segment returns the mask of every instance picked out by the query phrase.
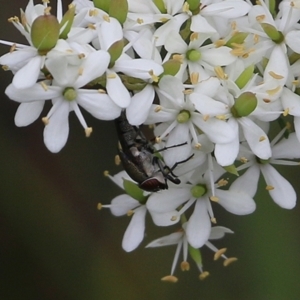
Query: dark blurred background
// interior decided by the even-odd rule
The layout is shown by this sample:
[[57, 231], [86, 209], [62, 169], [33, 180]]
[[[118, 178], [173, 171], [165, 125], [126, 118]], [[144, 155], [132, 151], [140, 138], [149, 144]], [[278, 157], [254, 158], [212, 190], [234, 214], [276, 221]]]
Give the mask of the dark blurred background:
[[[204, 268], [212, 274], [208, 279], [200, 283], [197, 269], [191, 260], [191, 271], [183, 273], [177, 268], [175, 275], [180, 278], [177, 284], [161, 283], [160, 278], [169, 274], [175, 248], [145, 249], [141, 247], [129, 255], [121, 249], [122, 236], [129, 221], [128, 217], [116, 218], [107, 210], [97, 211], [97, 202], [109, 203], [113, 197], [121, 193], [102, 173], [107, 169], [113, 174], [121, 170], [113, 164], [117, 140], [112, 122], [102, 122], [85, 115], [88, 124], [95, 130], [89, 139], [85, 138], [83, 129], [74, 115], [70, 114], [70, 133], [67, 145], [59, 154], [51, 154], [43, 144], [43, 123], [39, 120], [26, 128], [17, 128], [14, 124], [14, 115], [18, 105], [5, 96], [4, 91], [13, 76], [9, 72], [0, 71], [1, 93], [0, 110], [0, 300], [24, 299], [39, 300], [86, 300], [103, 299], [107, 300], [146, 299], [275, 299], [300, 299], [300, 229], [300, 212], [299, 205], [292, 211], [282, 210], [274, 204], [261, 186], [261, 193], [256, 197], [258, 209], [253, 215], [241, 217], [232, 215], [217, 207], [215, 213], [220, 225], [231, 228], [236, 233], [214, 243], [219, 247], [228, 247], [228, 256], [238, 256], [239, 261], [226, 268], [219, 262], [213, 262], [213, 252], [203, 248]], [[24, 43], [25, 41], [13, 26], [7, 22], [7, 18], [19, 14], [19, 7], [25, 8], [28, 3], [24, 0], [2, 1], [0, 12], [0, 39]], [[148, 219], [148, 223], [144, 245], [154, 239], [171, 232], [171, 228], [155, 228]], [[299, 168], [283, 168], [282, 171], [300, 194], [299, 181]], [[0, 56], [8, 51], [9, 47], [0, 45]], [[50, 107], [46, 106], [43, 117]]]

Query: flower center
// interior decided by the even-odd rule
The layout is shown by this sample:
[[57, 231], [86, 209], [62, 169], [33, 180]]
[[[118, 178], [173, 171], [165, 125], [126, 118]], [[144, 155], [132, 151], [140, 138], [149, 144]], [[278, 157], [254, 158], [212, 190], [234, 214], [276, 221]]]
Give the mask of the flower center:
[[77, 97], [77, 93], [75, 89], [71, 87], [68, 87], [67, 89], [66, 87], [63, 93], [63, 95], [64, 99], [70, 102], [76, 99]]
[[183, 110], [177, 115], [177, 119], [178, 123], [185, 123], [189, 120], [191, 116], [189, 111], [185, 110]]
[[194, 186], [191, 189], [191, 193], [193, 197], [198, 198], [199, 198], [206, 194], [207, 190], [206, 185], [198, 184]]
[[200, 51], [195, 49], [190, 49], [192, 50], [188, 50], [186, 54], [186, 58], [191, 61], [194, 62], [195, 62], [201, 59], [201, 53]]

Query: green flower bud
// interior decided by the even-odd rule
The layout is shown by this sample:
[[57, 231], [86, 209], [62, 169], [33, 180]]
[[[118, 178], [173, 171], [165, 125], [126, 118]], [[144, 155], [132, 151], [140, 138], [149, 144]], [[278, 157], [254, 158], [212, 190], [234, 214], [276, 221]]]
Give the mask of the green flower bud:
[[236, 80], [235, 82], [237, 86], [241, 89], [247, 84], [252, 77], [254, 70], [254, 65], [250, 65], [244, 70]]
[[167, 61], [163, 64], [164, 71], [161, 75], [160, 77], [164, 76], [165, 75], [170, 75], [175, 76], [178, 72], [180, 68], [181, 64], [178, 60], [172, 59], [171, 59]]
[[257, 105], [257, 99], [255, 95], [253, 93], [249, 92], [245, 92], [239, 96], [235, 101], [235, 103], [233, 107], [231, 109], [232, 114], [235, 118], [244, 117], [250, 115], [255, 109]]
[[234, 175], [239, 176], [238, 172], [235, 165], [234, 164], [227, 166], [223, 166], [224, 169], [229, 173]]
[[193, 197], [198, 198], [199, 198], [206, 194], [207, 190], [206, 186], [201, 184], [198, 184], [194, 186], [191, 189], [191, 193]]
[[95, 7], [104, 11], [107, 13], [109, 13], [109, 9], [111, 0], [93, 0], [94, 5]]
[[163, 0], [153, 0], [153, 3], [156, 5], [160, 12], [164, 14], [167, 13], [167, 9], [166, 8]]
[[284, 35], [273, 26], [267, 23], [263, 23], [259, 24], [261, 25], [264, 31], [272, 40], [274, 42], [277, 44], [279, 44], [283, 42], [284, 40]]
[[115, 18], [116, 19], [122, 24], [126, 21], [128, 12], [128, 4], [127, 0], [110, 0], [109, 15], [110, 16]]
[[75, 7], [74, 5], [70, 5], [68, 10], [64, 15], [60, 23], [60, 29], [63, 28], [63, 30], [60, 34], [59, 38], [62, 39], [67, 39], [69, 33], [73, 23], [75, 14]]
[[178, 123], [187, 123], [185, 122], [189, 121], [190, 117], [191, 117], [190, 112], [186, 110], [183, 110], [178, 114], [176, 120], [177, 118]]
[[145, 204], [147, 200], [147, 197], [143, 195], [144, 191], [138, 187], [135, 183], [129, 180], [123, 179], [123, 183], [124, 189], [129, 196], [130, 196], [141, 203], [141, 204]]
[[44, 55], [52, 49], [56, 44], [59, 37], [59, 32], [60, 28], [59, 23], [56, 17], [47, 13], [36, 18], [32, 24], [31, 31], [31, 38], [33, 46], [37, 49], [40, 55]]
[[63, 93], [63, 95], [64, 99], [70, 102], [76, 99], [77, 97], [77, 93], [75, 89], [71, 87], [68, 87], [67, 89], [66, 87]]
[[200, 0], [189, 0], [185, 1], [189, 4], [189, 7], [190, 11], [193, 11], [199, 8], [200, 4]]
[[225, 45], [226, 46], [232, 48], [233, 48], [234, 44], [243, 44], [244, 42], [244, 41], [248, 35], [248, 33], [240, 32], [234, 35], [229, 39]]
[[108, 50], [108, 52], [110, 55], [111, 56], [110, 61], [109, 68], [113, 67], [114, 64], [117, 59], [121, 56], [124, 46], [124, 42], [123, 40], [119, 40], [112, 44]]
[[200, 51], [195, 49], [190, 49], [192, 50], [188, 50], [186, 54], [186, 58], [191, 61], [194, 62], [195, 62], [201, 59], [201, 53]]

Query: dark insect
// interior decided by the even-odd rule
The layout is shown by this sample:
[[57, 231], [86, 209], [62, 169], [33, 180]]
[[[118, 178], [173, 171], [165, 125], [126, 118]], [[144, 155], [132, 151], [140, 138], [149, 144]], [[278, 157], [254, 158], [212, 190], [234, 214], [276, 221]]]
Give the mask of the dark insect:
[[170, 169], [159, 157], [154, 155], [156, 153], [170, 148], [184, 145], [185, 143], [157, 150], [154, 147], [146, 138], [139, 128], [130, 124], [127, 119], [124, 110], [115, 121], [117, 131], [119, 139], [120, 146], [118, 150], [120, 158], [124, 168], [130, 177], [139, 184], [140, 189], [151, 192], [156, 192], [163, 189], [168, 189], [167, 180], [179, 185], [180, 181], [172, 171], [180, 164], [189, 160], [193, 155], [182, 161], [176, 163]]

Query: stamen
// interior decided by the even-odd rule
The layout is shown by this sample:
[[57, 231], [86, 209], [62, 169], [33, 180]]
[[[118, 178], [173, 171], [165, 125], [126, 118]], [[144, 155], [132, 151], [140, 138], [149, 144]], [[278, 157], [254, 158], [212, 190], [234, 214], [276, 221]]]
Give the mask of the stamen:
[[106, 170], [103, 172], [104, 176], [108, 177], [109, 176], [109, 172], [110, 171]]
[[128, 218], [129, 217], [133, 215], [134, 214], [134, 210], [128, 210], [127, 213]]
[[215, 40], [214, 44], [216, 48], [218, 48], [225, 45], [226, 43], [227, 42], [223, 39], [220, 39], [216, 41]]
[[256, 19], [258, 22], [262, 22], [265, 18], [265, 15], [260, 15], [256, 17]]
[[83, 74], [83, 68], [81, 66], [78, 70], [78, 74], [81, 75]]
[[90, 137], [91, 134], [93, 130], [92, 127], [89, 127], [85, 129], [85, 133], [86, 137]]
[[216, 224], [217, 224], [217, 222], [216, 218], [211, 218], [210, 221], [211, 219], [211, 223]]
[[259, 139], [259, 142], [261, 142], [267, 139], [266, 138], [265, 136], [261, 136]]
[[96, 26], [93, 24], [88, 24], [88, 26], [87, 26], [89, 29], [96, 30]]
[[202, 146], [199, 142], [195, 144], [194, 147], [198, 150], [200, 150]]
[[227, 250], [227, 248], [221, 248], [223, 249], [219, 249], [214, 255], [214, 259], [215, 261], [219, 259]]
[[270, 191], [275, 189], [274, 186], [270, 185], [267, 185], [266, 188], [267, 191]]
[[14, 52], [16, 48], [16, 44], [14, 43], [11, 47], [9, 51], [10, 53]]
[[226, 267], [232, 263], [233, 262], [237, 261], [238, 259], [236, 257], [233, 257], [226, 259], [223, 263], [224, 266]]
[[180, 62], [182, 64], [184, 60], [184, 56], [179, 54], [176, 54], [172, 56], [173, 59]]
[[181, 264], [181, 270], [184, 271], [189, 271], [190, 269], [190, 264], [186, 261], [182, 261]]
[[101, 210], [102, 209], [102, 205], [103, 204], [99, 203], [97, 205], [97, 210]]
[[192, 84], [197, 84], [199, 81], [199, 73], [196, 73], [194, 72], [190, 74], [190, 79]]
[[162, 278], [161, 277], [161, 281], [171, 282], [172, 283], [176, 283], [178, 280], [178, 278], [172, 275], [167, 275], [169, 276], [166, 276]]
[[48, 117], [44, 117], [43, 116], [42, 121], [44, 124], [44, 125], [48, 125], [49, 123], [49, 118]]
[[281, 90], [281, 86], [277, 86], [276, 88], [269, 90], [266, 91], [268, 94], [269, 95], [271, 96], [276, 94], [277, 93]]
[[210, 196], [209, 199], [214, 202], [218, 202], [219, 200], [219, 198], [215, 196]]
[[208, 271], [206, 271], [204, 272], [199, 275], [199, 278], [201, 281], [205, 279], [210, 275]]
[[108, 80], [109, 79], [113, 79], [117, 77], [115, 73], [111, 73], [107, 75]]
[[110, 23], [110, 19], [108, 15], [104, 15], [103, 17], [104, 21], [108, 22], [109, 23]]
[[286, 108], [283, 113], [283, 116], [287, 116], [289, 113], [289, 108]]
[[193, 32], [190, 37], [190, 41], [193, 41], [198, 39], [199, 37], [199, 33], [197, 32]]
[[43, 81], [41, 81], [40, 84], [45, 91], [49, 90], [48, 89], [48, 88], [47, 84]]
[[120, 165], [121, 161], [120, 157], [121, 156], [117, 155], [115, 157], [115, 163], [118, 167]]
[[276, 79], [283, 79], [284, 77], [284, 76], [274, 73], [276, 72], [270, 71], [269, 74], [270, 76]]

